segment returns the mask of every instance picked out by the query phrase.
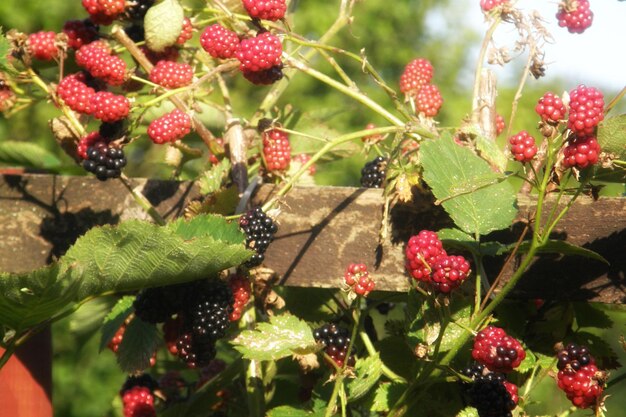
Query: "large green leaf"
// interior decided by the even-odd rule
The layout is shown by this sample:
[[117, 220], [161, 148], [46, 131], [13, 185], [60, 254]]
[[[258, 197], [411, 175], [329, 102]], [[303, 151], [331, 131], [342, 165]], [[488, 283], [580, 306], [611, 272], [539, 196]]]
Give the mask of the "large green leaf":
[[315, 352], [318, 348], [309, 325], [295, 316], [286, 313], [278, 316], [271, 317], [269, 323], [263, 322], [258, 324], [254, 330], [248, 330], [244, 331], [236, 338], [232, 342], [236, 350], [242, 353], [245, 358], [253, 360], [275, 360], [295, 354], [302, 354]]
[[144, 24], [145, 40], [149, 49], [156, 52], [160, 52], [169, 46], [174, 45], [180, 34], [183, 26], [184, 13], [183, 9], [178, 0], [162, 0], [161, 2], [149, 8], [144, 19]]
[[155, 325], [144, 321], [135, 317], [128, 325], [125, 331], [117, 352], [117, 356], [118, 362], [122, 370], [129, 373], [134, 373], [145, 369], [150, 366], [150, 360], [157, 348], [159, 342], [162, 339]]
[[406, 388], [406, 384], [396, 383], [382, 383], [377, 386], [373, 395], [368, 396], [368, 400], [366, 402], [366, 406], [373, 412], [388, 412], [393, 404], [395, 404], [401, 396]]
[[515, 191], [511, 184], [505, 181], [506, 177], [493, 171], [487, 162], [476, 155], [472, 151], [465, 147], [457, 145], [449, 135], [444, 135], [440, 139], [424, 141], [420, 148], [420, 157], [424, 172], [424, 179], [432, 189], [436, 198], [441, 201], [444, 208], [450, 215], [458, 227], [471, 235], [478, 234], [484, 235], [496, 230], [507, 228], [513, 221], [517, 212]]
[[616, 155], [620, 160], [626, 160], [626, 115], [623, 114], [615, 117], [607, 118], [600, 123], [597, 132], [597, 140], [601, 147], [602, 151]]
[[382, 368], [383, 364], [377, 353], [364, 359], [358, 359], [355, 366], [356, 379], [350, 380], [347, 387], [348, 391], [348, 397], [349, 401], [354, 401], [363, 397], [376, 383], [382, 374]]
[[250, 257], [251, 251], [245, 249], [242, 233], [220, 216], [197, 216], [190, 222], [178, 221], [166, 228], [142, 221], [130, 220], [115, 226], [105, 226], [92, 229], [79, 239], [55, 265], [29, 273], [17, 274], [0, 274], [0, 323], [15, 329], [27, 328], [53, 316], [69, 304], [107, 293], [133, 291], [148, 287], [160, 286], [191, 281], [214, 275], [220, 271], [240, 264]]
[[18, 141], [4, 141], [0, 143], [0, 164], [31, 168], [55, 169], [61, 167], [61, 162], [54, 154], [34, 143]]

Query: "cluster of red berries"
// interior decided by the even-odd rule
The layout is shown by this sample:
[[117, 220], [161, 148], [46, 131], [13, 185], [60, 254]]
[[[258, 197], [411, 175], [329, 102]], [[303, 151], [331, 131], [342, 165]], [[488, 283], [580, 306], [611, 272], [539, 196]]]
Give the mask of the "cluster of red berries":
[[120, 391], [120, 395], [122, 399], [124, 417], [156, 417], [154, 390], [159, 386], [149, 374], [143, 374], [139, 376], [132, 376], [128, 377]]
[[508, 373], [519, 366], [526, 356], [525, 352], [519, 341], [509, 335], [501, 328], [493, 326], [488, 326], [475, 335], [472, 353], [473, 359], [486, 366], [490, 371], [495, 372]]
[[[324, 350], [337, 367], [343, 367], [345, 362], [349, 366], [354, 366], [355, 362], [355, 359], [353, 355], [346, 359], [351, 339], [348, 330], [340, 327], [335, 324], [325, 324], [319, 328], [315, 329], [313, 333], [315, 341], [324, 345]], [[329, 364], [330, 366], [334, 368], [333, 364]]]
[[560, 97], [551, 92], [546, 92], [539, 100], [535, 108], [536, 113], [540, 116], [543, 121], [556, 126], [560, 121], [564, 119], [567, 112], [565, 105]]
[[193, 69], [188, 63], [182, 63], [166, 60], [162, 60], [157, 62], [157, 63], [150, 72], [149, 78], [153, 83], [158, 84], [166, 88], [173, 89], [187, 86], [193, 81]]
[[115, 86], [122, 85], [126, 79], [126, 73], [127, 67], [125, 62], [118, 56], [112, 54], [108, 46], [103, 41], [94, 41], [79, 48], [76, 52], [75, 57], [76, 63], [90, 73], [93, 77], [101, 79], [110, 85]]
[[465, 376], [471, 379], [471, 383], [464, 383], [465, 391], [469, 398], [469, 404], [477, 409], [479, 417], [512, 417], [511, 411], [515, 408], [519, 400], [518, 391], [518, 387], [514, 384], [506, 380], [506, 376], [502, 373], [490, 371], [485, 365], [479, 363], [475, 363], [461, 371]]
[[243, 0], [243, 5], [247, 12], [252, 18], [273, 21], [283, 19], [287, 8], [285, 0]]
[[569, 108], [569, 114], [567, 127], [571, 130], [572, 134], [568, 139], [563, 150], [563, 166], [568, 167], [586, 168], [598, 162], [599, 156], [601, 150], [595, 135], [595, 130], [597, 126], [604, 118], [604, 98], [602, 93], [598, 90], [592, 87], [588, 87], [580, 85], [568, 93], [570, 97]]
[[590, 27], [593, 21], [593, 13], [590, 9], [590, 5], [588, 0], [565, 0], [559, 4], [558, 11], [556, 15], [560, 27], [566, 27], [570, 33], [583, 33], [586, 29]]
[[587, 347], [570, 343], [565, 347], [561, 347], [557, 353], [557, 367], [559, 371], [557, 377], [558, 387], [565, 392], [567, 397], [576, 407], [583, 408], [597, 407], [601, 401], [601, 398], [606, 380], [606, 373], [598, 369], [595, 362], [595, 358], [591, 355]]
[[375, 287], [375, 281], [370, 276], [365, 264], [360, 264], [352, 263], [348, 265], [344, 274], [344, 282], [356, 295], [366, 297]]
[[175, 108], [174, 110], [150, 122], [147, 131], [149, 138], [156, 144], [162, 144], [175, 141], [181, 139], [191, 132], [192, 121], [189, 115]]
[[65, 22], [62, 31], [68, 38], [67, 44], [69, 48], [77, 50], [83, 46], [88, 44], [98, 39], [99, 35], [98, 30], [100, 29], [89, 19], [84, 19], [82, 20], [70, 20]]
[[509, 0], [480, 0], [480, 6], [482, 10], [482, 11], [486, 13], [492, 10], [498, 6], [505, 4], [509, 2]]
[[27, 48], [30, 56], [36, 59], [44, 61], [49, 61], [58, 57], [60, 51], [57, 45], [56, 33], [49, 31], [40, 31], [35, 33], [30, 34], [27, 39]]
[[411, 236], [405, 249], [406, 262], [405, 264], [406, 268], [413, 279], [430, 284], [437, 291], [443, 293], [448, 293], [462, 284], [466, 279], [470, 272], [470, 266], [468, 261], [462, 256], [450, 256], [443, 248], [442, 243], [435, 232], [425, 230], [421, 230], [417, 235]]
[[239, 320], [250, 298], [251, 292], [251, 284], [249, 279], [243, 275], [239, 274], [232, 274], [228, 282], [233, 295], [234, 302], [232, 311], [229, 318], [231, 322]]
[[538, 150], [534, 137], [529, 134], [526, 130], [521, 130], [518, 134], [514, 135], [509, 138], [510, 152], [517, 161], [524, 163], [530, 162], [534, 157]]
[[262, 132], [263, 155], [266, 167], [271, 172], [278, 172], [288, 170], [291, 159], [291, 148], [288, 133], [276, 128], [275, 128]]
[[82, 0], [83, 6], [89, 14], [92, 22], [99, 25], [109, 25], [124, 13], [126, 5], [124, 0]]
[[443, 103], [443, 99], [437, 86], [431, 83], [434, 73], [434, 68], [429, 60], [422, 58], [417, 58], [408, 63], [405, 67], [400, 79], [400, 89], [408, 98], [414, 102], [417, 112], [422, 113], [428, 117], [432, 117], [436, 116]]

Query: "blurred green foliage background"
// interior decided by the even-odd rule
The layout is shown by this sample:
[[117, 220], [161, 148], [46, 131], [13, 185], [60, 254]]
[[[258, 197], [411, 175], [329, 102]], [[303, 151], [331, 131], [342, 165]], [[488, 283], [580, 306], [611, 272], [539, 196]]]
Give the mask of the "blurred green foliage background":
[[[470, 51], [481, 43], [482, 35], [461, 24], [466, 9], [449, 0], [414, 0], [402, 1], [368, 0], [356, 2], [353, 23], [332, 40], [331, 44], [355, 52], [363, 50], [368, 59], [393, 89], [397, 87], [397, 81], [406, 63], [416, 57], [427, 57], [435, 67], [434, 83], [438, 85], [444, 98], [444, 105], [437, 119], [441, 126], [459, 126], [471, 109], [472, 74], [475, 63], [471, 61]], [[54, 325], [54, 403], [56, 415], [66, 417], [87, 417], [116, 415], [112, 405], [125, 376], [116, 368], [114, 355], [107, 350], [98, 355], [99, 335], [95, 332], [98, 323], [86, 326], [73, 317]], [[297, 74], [278, 104], [279, 109], [291, 104], [302, 114], [296, 129], [311, 133], [340, 134], [362, 129], [369, 121], [383, 127], [384, 122], [359, 104], [305, 75]], [[6, 30], [14, 28], [27, 33], [43, 29], [59, 32], [66, 20], [81, 19], [87, 16], [79, 0], [3, 0], [0, 4], [0, 25]], [[47, 121], [60, 113], [51, 105], [43, 101], [8, 119], [0, 118], [0, 141], [6, 139], [35, 142], [70, 162], [59, 150], [48, 128]], [[310, 39], [317, 39], [334, 20], [339, 6], [339, 0], [317, 1], [293, 0], [290, 7], [295, 11], [291, 28]], [[549, 70], [546, 78], [538, 80], [530, 79], [521, 100], [513, 131], [524, 129], [535, 132], [537, 121], [533, 105], [546, 90], [559, 92], [572, 87], [568, 82], [551, 76]], [[153, 146], [145, 137], [131, 145], [128, 150], [130, 165], [127, 173], [132, 176], [168, 177], [171, 171], [162, 163], [164, 150]], [[357, 185], [360, 168], [367, 155], [357, 155], [318, 166], [317, 184]], [[228, 78], [236, 116], [250, 118], [269, 87], [255, 87], [238, 75]], [[384, 91], [362, 73], [355, 62], [339, 56], [337, 60], [372, 99], [390, 108], [391, 103]], [[537, 398], [540, 402], [529, 409], [532, 415], [552, 415], [568, 405], [564, 397], [555, 393], [554, 385], [543, 384]], [[500, 83], [497, 111], [508, 120], [517, 84]], [[617, 324], [612, 328], [604, 330], [600, 334], [614, 345], [620, 333], [624, 332], [624, 310], [613, 306], [608, 313]], [[209, 116], [206, 121], [217, 136], [222, 136], [223, 119]], [[609, 404], [610, 410], [626, 409], [626, 401], [614, 392]], [[323, 72], [334, 75], [332, 68], [318, 57], [311, 63]], [[55, 68], [42, 69], [42, 75], [54, 81]], [[184, 2], [197, 11], [206, 2], [200, 1]], [[294, 144], [295, 150], [307, 148], [307, 144], [301, 139]], [[521, 72], [523, 58], [511, 64]], [[189, 177], [195, 174], [196, 164], [184, 173]], [[193, 137], [187, 140], [192, 145], [200, 145], [199, 139]], [[619, 352], [622, 363], [626, 360], [624, 352]], [[607, 98], [617, 93], [606, 91]], [[433, 31], [432, 22], [439, 22]], [[586, 415], [579, 411], [572, 415]], [[193, 41], [197, 43], [197, 32]]]

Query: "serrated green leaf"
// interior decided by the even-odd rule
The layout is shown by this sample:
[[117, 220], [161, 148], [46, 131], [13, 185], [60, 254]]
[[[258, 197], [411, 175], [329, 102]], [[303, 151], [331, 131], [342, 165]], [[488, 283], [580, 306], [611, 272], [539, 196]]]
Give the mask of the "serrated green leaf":
[[498, 146], [497, 142], [488, 139], [478, 134], [475, 138], [476, 148], [480, 155], [493, 166], [497, 168], [499, 172], [504, 172], [506, 168], [508, 163], [508, 159], [502, 149]]
[[4, 141], [0, 143], [0, 164], [31, 168], [55, 169], [61, 167], [61, 161], [53, 154], [47, 150], [36, 144], [31, 142], [13, 141]]
[[527, 349], [525, 349], [525, 353], [526, 355], [524, 359], [520, 364], [518, 368], [516, 368], [516, 371], [522, 374], [529, 372], [535, 367], [537, 360], [536, 356], [535, 356], [531, 350]]
[[180, 34], [183, 26], [184, 14], [184, 10], [177, 0], [164, 0], [159, 3], [149, 8], [144, 18], [144, 28], [146, 44], [151, 51], [160, 52], [169, 46], [174, 45]]
[[213, 166], [208, 170], [203, 172], [198, 179], [198, 184], [200, 188], [200, 192], [204, 195], [206, 195], [217, 192], [221, 189], [224, 179], [228, 176], [231, 166], [230, 160], [224, 157], [218, 164]]
[[354, 401], [363, 397], [376, 383], [382, 374], [382, 363], [377, 353], [376, 355], [366, 357], [365, 359], [358, 359], [355, 366], [356, 379], [350, 380], [347, 387], [349, 401]]
[[597, 140], [603, 152], [611, 153], [619, 157], [617, 159], [626, 160], [626, 114], [621, 115], [604, 119], [599, 125], [597, 131]]
[[125, 296], [118, 300], [118, 301], [104, 319], [101, 330], [100, 351], [104, 349], [114, 336], [115, 334], [128, 317], [133, 311], [133, 304], [135, 297], [133, 296]]
[[534, 354], [536, 358], [536, 365], [543, 369], [550, 369], [556, 364], [556, 360], [555, 356], [551, 356], [542, 354], [538, 352], [534, 352]]
[[166, 225], [167, 228], [186, 240], [190, 240], [205, 237], [210, 237], [216, 240], [229, 244], [236, 245], [243, 244], [245, 240], [245, 236], [236, 222], [227, 221], [221, 216], [213, 214], [205, 214], [196, 216], [190, 219], [179, 218]]
[[420, 149], [420, 158], [424, 171], [424, 179], [432, 189], [436, 198], [441, 201], [444, 208], [450, 215], [459, 228], [471, 235], [478, 234], [484, 235], [493, 231], [507, 228], [513, 221], [517, 212], [515, 205], [516, 201], [516, 194], [512, 185], [504, 181], [505, 177], [492, 171], [489, 164], [466, 148], [456, 144], [449, 134], [435, 140], [427, 140], [422, 143]]
[[318, 347], [313, 337], [312, 331], [308, 324], [295, 316], [286, 313], [281, 315], [271, 317], [269, 323], [258, 323], [254, 330], [248, 330], [244, 331], [236, 338], [231, 342], [237, 351], [241, 352], [246, 359], [257, 360], [275, 360], [295, 354], [302, 354], [311, 353], [317, 351]]
[[267, 412], [267, 417], [320, 417], [325, 414], [322, 412], [317, 412], [310, 410], [288, 406], [280, 406], [272, 409]]
[[156, 350], [161, 338], [155, 325], [136, 318], [135, 317], [128, 325], [118, 349], [117, 354], [118, 363], [123, 371], [130, 373], [134, 373], [145, 369], [150, 366], [150, 359]]
[[396, 403], [403, 393], [406, 387], [406, 384], [396, 383], [382, 383], [377, 386], [374, 395], [369, 398], [367, 402], [368, 408], [373, 412], [377, 412], [384, 413], [389, 411], [392, 405]]

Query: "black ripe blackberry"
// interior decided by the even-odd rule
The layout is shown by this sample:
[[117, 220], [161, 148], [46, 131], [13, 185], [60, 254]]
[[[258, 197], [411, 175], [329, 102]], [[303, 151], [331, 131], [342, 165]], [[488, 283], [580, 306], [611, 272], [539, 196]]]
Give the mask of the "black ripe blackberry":
[[588, 348], [586, 346], [570, 343], [565, 348], [560, 350], [557, 354], [557, 368], [560, 370], [568, 370], [576, 372], [584, 366], [595, 363], [595, 359], [591, 355]]
[[243, 75], [247, 80], [256, 85], [270, 85], [283, 78], [283, 67], [282, 63], [272, 67], [268, 69], [257, 71], [244, 71]]
[[197, 368], [207, 366], [216, 355], [215, 342], [213, 339], [205, 336], [197, 336], [190, 332], [189, 333], [185, 333], [178, 338], [176, 345], [178, 352], [178, 356], [191, 368]]
[[244, 215], [239, 218], [239, 225], [246, 235], [246, 247], [257, 252], [246, 262], [246, 266], [251, 267], [260, 265], [263, 261], [265, 252], [272, 241], [277, 230], [277, 226], [274, 222], [259, 206], [250, 210]]
[[141, 291], [137, 296], [133, 304], [136, 316], [142, 320], [149, 323], [161, 323], [166, 321], [172, 316], [180, 311], [186, 305], [189, 294], [193, 294], [198, 283], [187, 283], [185, 284], [179, 284], [162, 287], [149, 288]]
[[155, 0], [131, 0], [126, 2], [126, 7], [124, 11], [124, 14], [127, 19], [137, 21], [143, 21], [144, 18], [148, 10], [155, 2]]
[[[337, 366], [341, 367], [346, 359], [347, 352], [350, 342], [350, 335], [348, 330], [344, 328], [341, 328], [334, 324], [327, 324], [314, 330], [313, 334], [315, 339], [318, 343], [322, 343], [325, 347], [325, 353], [333, 359]], [[352, 356], [349, 360], [349, 365], [353, 364], [353, 359]]]
[[230, 288], [224, 281], [218, 279], [214, 279], [203, 282], [190, 297], [184, 311], [184, 315], [185, 319], [190, 326], [194, 336], [210, 338], [216, 340], [224, 336], [230, 324], [229, 317], [233, 310], [234, 297]]
[[361, 171], [361, 177], [360, 182], [362, 187], [369, 188], [381, 188], [385, 179], [386, 171], [387, 159], [381, 156], [379, 156], [371, 161], [367, 162]]
[[139, 375], [129, 375], [123, 385], [120, 391], [120, 395], [136, 386], [145, 387], [153, 391], [158, 387], [158, 383], [151, 375], [146, 373], [143, 373]]
[[488, 371], [484, 365], [476, 363], [471, 366], [463, 370], [463, 374], [474, 381], [466, 384], [466, 392], [469, 398], [469, 404], [477, 409], [479, 417], [512, 417], [512, 411], [516, 405], [505, 385], [505, 375], [501, 373], [493, 372]]
[[133, 41], [137, 43], [141, 42], [145, 40], [145, 35], [144, 28], [143, 24], [137, 24], [135, 23], [125, 28], [126, 33]]
[[110, 178], [118, 178], [121, 174], [121, 169], [125, 166], [127, 162], [122, 149], [108, 146], [103, 142], [101, 142], [87, 149], [87, 159], [84, 160], [82, 164], [85, 170], [94, 174], [99, 180], [104, 181]]

